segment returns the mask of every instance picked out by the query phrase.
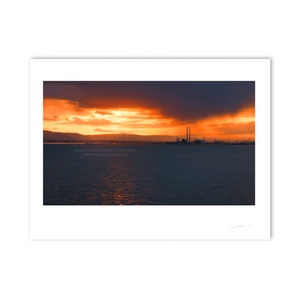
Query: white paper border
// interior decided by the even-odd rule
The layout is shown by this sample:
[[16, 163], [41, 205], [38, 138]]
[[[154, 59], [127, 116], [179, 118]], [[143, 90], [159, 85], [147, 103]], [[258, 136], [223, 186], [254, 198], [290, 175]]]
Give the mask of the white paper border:
[[[158, 240], [237, 239], [270, 239], [270, 59], [31, 59], [30, 64], [30, 238], [36, 240], [65, 240], [69, 239], [90, 240], [94, 239], [113, 240]], [[204, 81], [255, 81], [256, 129], [256, 140], [255, 159], [256, 163], [255, 178], [255, 206], [107, 206], [43, 206], [43, 81], [66, 81], [126, 81], [187, 81], [191, 80]]]

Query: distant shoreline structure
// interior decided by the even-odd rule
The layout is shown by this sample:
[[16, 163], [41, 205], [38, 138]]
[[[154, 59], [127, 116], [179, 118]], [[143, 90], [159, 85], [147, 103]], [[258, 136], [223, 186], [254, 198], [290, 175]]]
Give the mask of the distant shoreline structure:
[[199, 139], [199, 134], [194, 135], [194, 139], [192, 139], [191, 134], [191, 127], [187, 125], [186, 130], [186, 134], [185, 138], [181, 138], [174, 136], [167, 136], [169, 135], [161, 136], [154, 135], [148, 136], [144, 136], [133, 134], [122, 134], [124, 135], [116, 134], [94, 135], [84, 135], [76, 133], [66, 133], [54, 132], [43, 130], [43, 140], [44, 144], [53, 144], [57, 143], [62, 144], [69, 144], [102, 145], [144, 145], [157, 144], [180, 145], [255, 145], [255, 139], [243, 139], [219, 140], [213, 137], [206, 138], [205, 135]]
[[75, 141], [77, 140], [69, 141], [63, 140], [59, 141], [55, 141], [47, 140], [42, 143], [45, 144], [71, 144], [92, 145], [100, 145], [104, 146], [119, 145], [188, 145], [205, 146], [212, 145], [216, 146], [221, 145], [255, 145], [255, 142], [251, 141], [231, 142], [218, 141], [201, 143], [202, 142], [188, 142], [184, 141], [176, 142], [158, 142], [152, 141], [154, 142], [146, 141]]

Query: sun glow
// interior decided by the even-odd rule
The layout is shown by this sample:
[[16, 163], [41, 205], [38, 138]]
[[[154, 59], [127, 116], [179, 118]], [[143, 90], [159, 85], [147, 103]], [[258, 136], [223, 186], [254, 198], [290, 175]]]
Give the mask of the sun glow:
[[208, 139], [236, 140], [237, 139], [255, 139], [255, 108], [246, 108], [234, 115], [229, 115], [215, 116], [204, 119], [183, 122], [164, 115], [158, 109], [134, 108], [112, 108], [114, 109], [85, 108], [79, 107], [77, 102], [66, 100], [50, 100], [44, 100], [44, 130], [59, 132], [78, 133], [86, 135], [105, 134], [136, 134], [145, 136], [150, 135], [172, 136], [181, 138], [185, 138], [185, 132], [186, 126], [191, 126], [192, 139], [198, 139], [204, 136]]

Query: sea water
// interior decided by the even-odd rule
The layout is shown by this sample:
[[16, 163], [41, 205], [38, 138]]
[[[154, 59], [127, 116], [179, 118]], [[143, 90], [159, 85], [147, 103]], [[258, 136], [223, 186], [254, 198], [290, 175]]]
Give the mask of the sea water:
[[173, 144], [131, 145], [44, 144], [44, 170], [43, 174], [44, 190], [43, 197], [44, 205], [255, 205], [255, 146], [237, 145], [179, 145]]

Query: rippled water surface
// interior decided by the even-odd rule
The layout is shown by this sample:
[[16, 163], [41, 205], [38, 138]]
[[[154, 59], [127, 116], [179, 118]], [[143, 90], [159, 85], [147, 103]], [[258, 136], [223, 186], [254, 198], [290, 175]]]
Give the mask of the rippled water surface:
[[104, 145], [44, 144], [44, 205], [108, 205], [112, 204], [151, 205], [255, 205], [255, 146], [201, 145], [118, 145], [112, 146]]

